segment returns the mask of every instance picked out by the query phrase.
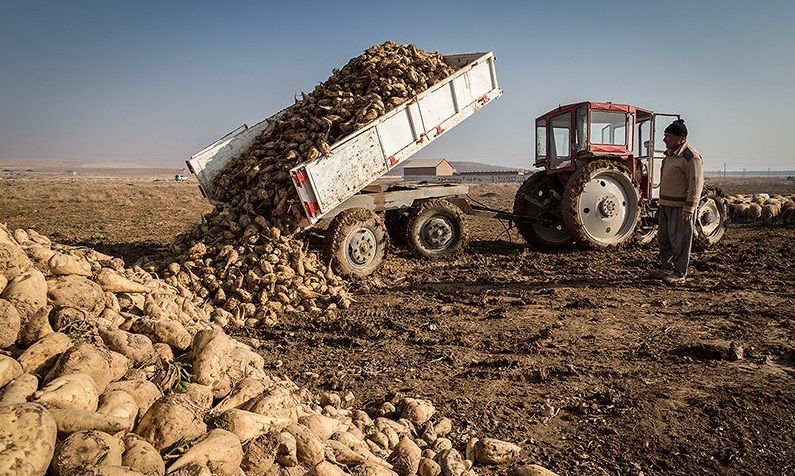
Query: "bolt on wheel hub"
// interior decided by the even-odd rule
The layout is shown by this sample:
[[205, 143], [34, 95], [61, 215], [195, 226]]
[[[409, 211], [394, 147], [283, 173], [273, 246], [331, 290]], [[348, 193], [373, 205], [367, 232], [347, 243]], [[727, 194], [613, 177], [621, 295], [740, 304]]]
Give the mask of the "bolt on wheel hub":
[[375, 246], [375, 236], [369, 229], [361, 229], [354, 233], [349, 243], [348, 252], [351, 261], [357, 265], [365, 265], [374, 259], [376, 247]]
[[611, 217], [616, 216], [617, 212], [617, 202], [613, 196], [606, 196], [601, 198], [598, 206], [601, 214], [605, 217]]
[[700, 221], [702, 225], [708, 225], [712, 224], [715, 220], [715, 216], [712, 211], [713, 210], [706, 210], [701, 214]]
[[453, 225], [446, 219], [442, 217], [435, 217], [427, 222], [423, 227], [422, 234], [423, 241], [430, 247], [436, 249], [440, 249], [446, 247], [452, 242], [454, 235]]

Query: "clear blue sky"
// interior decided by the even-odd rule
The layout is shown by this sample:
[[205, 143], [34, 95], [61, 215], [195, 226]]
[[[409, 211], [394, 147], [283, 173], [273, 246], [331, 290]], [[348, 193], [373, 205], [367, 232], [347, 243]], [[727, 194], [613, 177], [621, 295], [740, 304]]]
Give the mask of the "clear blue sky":
[[243, 123], [252, 124], [290, 104], [295, 93], [309, 90], [370, 45], [390, 40], [444, 53], [495, 51], [504, 96], [422, 151], [421, 155], [529, 168], [534, 118], [560, 104], [588, 100], [630, 103], [658, 111], [681, 113], [689, 126], [691, 143], [704, 155], [706, 168], [795, 169], [793, 148], [795, 96], [795, 1], [644, 1], [418, 2], [311, 2], [299, 0], [278, 2], [76, 1], [0, 0], [0, 158], [59, 158], [64, 160], [148, 163], [179, 167], [191, 154]]

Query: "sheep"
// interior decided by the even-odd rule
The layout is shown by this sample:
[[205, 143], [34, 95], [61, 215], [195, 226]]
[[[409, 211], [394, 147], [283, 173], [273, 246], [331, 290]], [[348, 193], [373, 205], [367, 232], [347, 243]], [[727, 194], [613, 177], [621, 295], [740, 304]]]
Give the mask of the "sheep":
[[735, 212], [738, 206], [738, 205], [728, 200], [726, 202], [727, 211], [727, 215], [730, 221], [735, 221]]
[[757, 203], [751, 203], [747, 211], [747, 218], [750, 222], [755, 223], [762, 215], [762, 206]]
[[789, 199], [782, 203], [781, 210], [781, 222], [784, 224], [795, 224], [795, 201]]
[[734, 222], [742, 222], [748, 220], [748, 209], [750, 208], [750, 204], [745, 203], [741, 203], [736, 205], [732, 216]]
[[795, 224], [795, 207], [791, 208], [787, 208], [782, 210], [781, 215], [781, 222], [786, 225], [791, 224]]
[[770, 203], [763, 206], [761, 210], [761, 220], [764, 225], [772, 225], [780, 215], [781, 209], [780, 205], [776, 203]]
[[766, 200], [770, 198], [770, 195], [766, 193], [757, 193], [759, 194], [754, 194], [753, 199], [755, 201], [759, 201], [760, 199], [762, 203]]

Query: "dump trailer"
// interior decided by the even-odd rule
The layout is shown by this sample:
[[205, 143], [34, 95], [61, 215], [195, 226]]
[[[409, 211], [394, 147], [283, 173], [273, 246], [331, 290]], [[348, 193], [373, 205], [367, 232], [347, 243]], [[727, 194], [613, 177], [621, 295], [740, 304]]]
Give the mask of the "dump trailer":
[[[361, 277], [372, 273], [382, 262], [388, 246], [390, 231], [393, 238], [402, 241], [411, 252], [420, 257], [435, 258], [454, 254], [464, 246], [466, 234], [461, 206], [469, 188], [461, 184], [413, 184], [379, 181], [384, 175], [502, 94], [497, 82], [494, 53], [443, 55], [444, 61], [457, 70], [416, 96], [373, 120], [330, 146], [330, 153], [295, 167], [289, 173], [305, 214], [299, 228], [308, 229], [322, 222], [329, 222], [324, 233], [324, 254], [339, 273], [351, 277]], [[213, 202], [217, 201], [214, 187], [215, 179], [229, 161], [248, 150], [255, 140], [286, 109], [250, 127], [244, 125], [193, 155], [187, 162], [189, 170], [196, 176], [203, 195]]]

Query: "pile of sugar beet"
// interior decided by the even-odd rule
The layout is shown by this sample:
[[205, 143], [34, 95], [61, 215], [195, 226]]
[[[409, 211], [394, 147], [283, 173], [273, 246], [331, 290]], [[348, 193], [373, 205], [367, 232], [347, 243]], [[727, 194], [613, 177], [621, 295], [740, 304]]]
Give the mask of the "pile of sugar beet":
[[[401, 395], [383, 402], [373, 416], [356, 408], [353, 394], [316, 394], [266, 370], [265, 359], [252, 348], [226, 334], [224, 327], [271, 324], [288, 314], [331, 313], [350, 304], [344, 281], [332, 274], [291, 232], [291, 216], [296, 210], [285, 170], [293, 163], [323, 152], [325, 145], [361, 125], [377, 110], [393, 107], [451, 71], [416, 64], [440, 62], [440, 58], [410, 47], [387, 43], [367, 50], [286, 113], [278, 130], [265, 131], [255, 147], [238, 159], [238, 180], [224, 185], [235, 201], [210, 213], [192, 232], [175, 241], [176, 258], [159, 274], [91, 249], [56, 244], [33, 230], [0, 228], [0, 475], [415, 475], [474, 475], [479, 465], [507, 465], [518, 475], [553, 475], [538, 465], [517, 465], [522, 450], [514, 444], [486, 437], [452, 441], [453, 422], [437, 414], [431, 401]], [[314, 128], [316, 106], [333, 127]]]
[[453, 73], [454, 69], [445, 63], [441, 55], [427, 53], [413, 46], [388, 42], [372, 47], [352, 60], [296, 103], [282, 112], [256, 139], [248, 150], [228, 162], [213, 183], [214, 199], [220, 204], [194, 229], [175, 240], [171, 250], [178, 258], [162, 272], [169, 283], [188, 290], [230, 313], [238, 324], [272, 323], [282, 316], [294, 313], [333, 313], [336, 309], [349, 307], [351, 301], [344, 282], [294, 235], [304, 211], [292, 184], [289, 171], [297, 165], [329, 154], [331, 145]]

